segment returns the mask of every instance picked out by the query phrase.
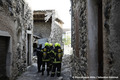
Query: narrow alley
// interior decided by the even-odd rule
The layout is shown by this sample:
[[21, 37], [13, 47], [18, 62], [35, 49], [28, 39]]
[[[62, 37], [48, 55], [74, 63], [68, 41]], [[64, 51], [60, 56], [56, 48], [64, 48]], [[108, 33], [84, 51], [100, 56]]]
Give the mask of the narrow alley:
[[[120, 80], [120, 0], [0, 0], [0, 80]], [[55, 65], [51, 73], [53, 77], [55, 72], [56, 67], [58, 68], [57, 72], [57, 76], [51, 78], [48, 71], [51, 70], [52, 64]], [[43, 67], [42, 71], [43, 77], [40, 72], [39, 68], [37, 70], [37, 62], [44, 66]], [[44, 74], [45, 65], [47, 62], [47, 68], [46, 68], [48, 72]], [[38, 53], [42, 54], [39, 59], [42, 61], [38, 61]], [[44, 44], [47, 43], [47, 45]], [[60, 75], [61, 72], [61, 77]]]
[[16, 79], [19, 80], [72, 80], [71, 73], [71, 68], [72, 68], [70, 63], [71, 59], [71, 54], [67, 54], [69, 53], [65, 54], [64, 54], [62, 62], [62, 66], [61, 70], [62, 68], [61, 72], [61, 76], [60, 77], [54, 76], [56, 77], [50, 77], [50, 74], [48, 77], [46, 72], [42, 77], [41, 73], [37, 73], [37, 64], [35, 63], [28, 67], [26, 72], [25, 72], [20, 76]]

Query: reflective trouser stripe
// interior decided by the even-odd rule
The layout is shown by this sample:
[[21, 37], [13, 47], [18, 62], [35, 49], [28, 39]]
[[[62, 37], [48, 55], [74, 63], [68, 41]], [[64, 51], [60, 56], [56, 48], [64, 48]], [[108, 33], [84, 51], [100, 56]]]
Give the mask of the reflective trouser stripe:
[[56, 61], [58, 62], [52, 62], [55, 63], [61, 63], [61, 61]]
[[56, 59], [52, 62], [55, 63], [61, 63], [61, 61], [56, 61]]

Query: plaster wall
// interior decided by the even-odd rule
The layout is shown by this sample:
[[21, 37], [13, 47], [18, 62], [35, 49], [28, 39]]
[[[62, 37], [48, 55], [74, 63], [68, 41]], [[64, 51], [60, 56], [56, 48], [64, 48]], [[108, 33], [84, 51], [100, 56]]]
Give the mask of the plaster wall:
[[88, 31], [88, 48], [89, 46], [88, 51], [88, 75], [91, 76], [97, 76], [98, 74], [98, 16], [97, 1], [95, 0], [87, 0], [87, 10], [88, 16], [87, 14], [88, 18], [88, 25], [87, 23]]
[[[27, 29], [29, 31], [31, 31], [31, 36], [32, 36], [33, 22], [32, 12], [28, 5], [29, 4], [26, 4], [25, 0], [0, 0], [0, 36], [8, 36], [10, 38], [9, 43], [9, 47], [7, 55], [6, 64], [7, 64], [6, 67], [7, 72], [6, 77], [10, 79], [8, 80], [13, 80], [24, 71], [25, 71], [27, 67], [27, 63], [26, 58], [27, 58], [26, 53], [27, 49], [26, 40]], [[32, 43], [31, 46], [31, 51], [30, 55], [32, 52]], [[32, 37], [31, 38], [31, 44], [32, 42]]]

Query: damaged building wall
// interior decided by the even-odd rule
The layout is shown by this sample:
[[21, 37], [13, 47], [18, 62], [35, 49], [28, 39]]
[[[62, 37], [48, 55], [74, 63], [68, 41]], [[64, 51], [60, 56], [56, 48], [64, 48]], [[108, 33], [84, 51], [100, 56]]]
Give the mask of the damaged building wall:
[[61, 44], [61, 45], [63, 49], [62, 37], [63, 29], [62, 31], [63, 24], [62, 20], [59, 19], [54, 9], [52, 12], [52, 24], [50, 25], [52, 25], [51, 29], [51, 33], [49, 38], [48, 41], [49, 42], [55, 44], [56, 42]]
[[51, 30], [51, 22], [34, 22], [34, 35], [36, 35], [40, 37], [41, 38], [49, 38]]
[[[11, 79], [9, 80], [14, 80], [14, 78], [24, 71], [26, 71], [25, 70], [27, 66], [27, 54], [26, 54], [28, 50], [27, 35], [30, 34], [31, 36], [31, 41], [29, 43], [32, 43], [32, 35], [33, 23], [32, 12], [30, 8], [28, 6], [24, 0], [0, 0], [0, 36], [1, 41], [4, 41], [4, 38], [6, 38], [6, 40], [5, 44], [8, 43], [6, 48], [4, 49], [7, 51], [5, 56], [1, 55], [0, 60], [1, 59], [2, 59], [1, 61], [5, 62], [4, 65], [0, 65], [0, 79], [2, 80], [2, 79], [6, 80]], [[31, 55], [32, 51], [32, 44], [31, 44], [30, 51], [29, 56]], [[31, 63], [31, 62], [29, 59], [29, 63]], [[4, 47], [5, 46], [0, 46], [0, 47]], [[3, 71], [3, 67], [4, 67], [4, 71]], [[4, 57], [4, 59], [2, 58], [1, 57]], [[3, 73], [1, 72], [5, 72]], [[30, 56], [29, 58], [30, 59]]]
[[61, 44], [62, 45], [63, 45], [62, 40], [62, 35], [63, 31], [62, 33], [62, 27], [63, 23], [62, 20], [59, 19], [55, 10], [41, 10], [39, 11], [34, 11], [34, 35], [36, 35], [40, 37], [42, 39], [43, 38], [47, 38], [48, 40], [48, 42], [53, 43], [53, 44], [57, 42]]
[[50, 35], [51, 31], [51, 25], [52, 23], [50, 17], [49, 20], [45, 22], [45, 18], [44, 20], [45, 16], [45, 14], [48, 12], [52, 13], [51, 12], [50, 10], [42, 10], [44, 11], [40, 10], [42, 11], [34, 11], [34, 27], [33, 31], [34, 35], [36, 35], [40, 37], [41, 38], [47, 38], [48, 39]]
[[104, 48], [103, 50], [104, 52], [104, 75], [109, 76], [118, 76], [120, 79], [120, 53], [119, 55], [120, 51], [120, 32], [119, 34], [120, 30], [120, 13], [119, 15], [120, 11], [120, 1], [118, 0], [103, 0], [103, 10], [104, 8], [103, 12], [104, 16], [103, 31], [104, 37], [103, 35], [104, 46], [103, 44]]

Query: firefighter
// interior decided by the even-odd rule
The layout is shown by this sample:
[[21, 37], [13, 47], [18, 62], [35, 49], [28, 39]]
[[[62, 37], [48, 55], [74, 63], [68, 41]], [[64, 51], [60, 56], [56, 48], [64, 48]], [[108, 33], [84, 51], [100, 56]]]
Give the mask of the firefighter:
[[41, 45], [40, 43], [39, 48], [36, 49], [37, 59], [37, 61], [38, 73], [42, 71], [41, 69], [42, 67], [42, 43]]
[[43, 49], [43, 54], [42, 61], [43, 61], [42, 68], [42, 75], [44, 75], [45, 67], [45, 63], [47, 66], [47, 76], [49, 76], [49, 62], [50, 64], [49, 60], [50, 61], [49, 48], [49, 43], [47, 42], [46, 41], [45, 46]]
[[61, 74], [61, 65], [63, 54], [63, 49], [61, 49], [61, 45], [58, 43], [57, 47], [58, 49], [58, 56], [60, 59], [60, 64], [59, 62], [60, 66], [60, 71], [57, 72], [57, 76], [60, 76]]
[[58, 78], [61, 74], [61, 67], [62, 55], [63, 55], [61, 47], [59, 43], [55, 43], [54, 56], [53, 66], [51, 76], [52, 77], [56, 76], [55, 75], [56, 67], [57, 69], [57, 76]]
[[49, 68], [51, 72], [53, 64], [54, 56], [54, 48], [52, 43], [49, 44], [50, 48], [50, 63]]

